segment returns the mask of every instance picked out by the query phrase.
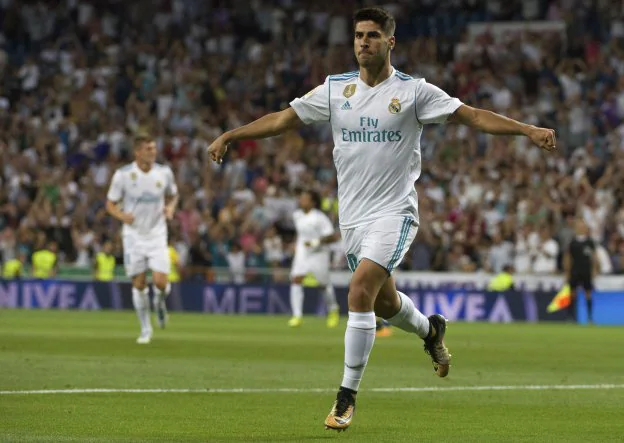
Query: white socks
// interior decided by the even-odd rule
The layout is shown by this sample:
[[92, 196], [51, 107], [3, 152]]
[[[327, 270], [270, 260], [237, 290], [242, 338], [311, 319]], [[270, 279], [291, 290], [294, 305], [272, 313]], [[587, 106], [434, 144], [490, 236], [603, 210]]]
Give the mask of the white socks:
[[375, 340], [375, 334], [376, 318], [374, 312], [368, 312], [362, 313], [349, 311], [347, 326], [345, 334], [345, 351], [344, 374], [341, 386], [350, 389], [357, 392], [370, 354]]
[[148, 293], [147, 287], [142, 290], [137, 290], [139, 289], [132, 287], [132, 298], [134, 307], [141, 325], [141, 335], [152, 335], [152, 328], [150, 316]]
[[166, 303], [165, 301], [171, 290], [171, 284], [167, 282], [167, 285], [164, 291], [159, 290], [155, 285], [154, 288], [154, 307], [157, 308], [161, 308], [166, 309]]
[[290, 301], [292, 313], [293, 317], [302, 317], [303, 313], [303, 309], [304, 291], [302, 285], [293, 283], [290, 287]]
[[430, 327], [428, 318], [426, 316], [416, 309], [411, 299], [404, 294], [397, 291], [401, 301], [401, 306], [399, 312], [395, 315], [387, 320], [393, 325], [407, 332], [416, 333], [422, 340], [428, 336]]
[[325, 302], [328, 313], [338, 309], [338, 305], [335, 294], [333, 286], [330, 284], [328, 284], [323, 292]]

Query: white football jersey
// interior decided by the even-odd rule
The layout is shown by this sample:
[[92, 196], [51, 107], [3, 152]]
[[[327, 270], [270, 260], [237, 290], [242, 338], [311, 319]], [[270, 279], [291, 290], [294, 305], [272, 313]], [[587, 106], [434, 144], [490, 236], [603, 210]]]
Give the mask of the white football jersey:
[[313, 209], [306, 213], [302, 209], [297, 209], [293, 214], [293, 218], [296, 231], [296, 254], [308, 255], [325, 254], [329, 260], [329, 249], [328, 245], [322, 245], [315, 249], [305, 246], [303, 243], [331, 235], [334, 233], [334, 228], [330, 220], [325, 213], [317, 209]]
[[357, 71], [344, 74], [328, 76], [323, 84], [315, 88], [303, 97], [293, 100], [290, 104], [304, 124], [329, 120], [332, 127], [334, 145], [333, 156], [337, 171], [340, 226], [347, 229], [367, 224], [383, 216], [411, 216], [418, 222], [417, 196], [414, 185], [421, 172], [420, 138], [424, 124], [443, 123], [463, 103], [422, 79], [415, 79], [392, 68], [391, 76], [373, 88], [361, 81]]
[[144, 172], [134, 162], [118, 169], [114, 174], [107, 196], [111, 202], [122, 202], [123, 211], [134, 215], [135, 219], [132, 225], [123, 224], [123, 235], [158, 236], [167, 236], [167, 230], [166, 218], [164, 214], [165, 196], [174, 196], [178, 193], [171, 167], [155, 163], [148, 173]]

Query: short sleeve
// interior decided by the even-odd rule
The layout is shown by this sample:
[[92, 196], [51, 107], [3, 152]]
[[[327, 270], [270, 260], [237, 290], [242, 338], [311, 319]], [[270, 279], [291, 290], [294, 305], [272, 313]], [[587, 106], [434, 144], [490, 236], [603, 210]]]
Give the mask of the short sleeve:
[[303, 123], [308, 124], [319, 122], [324, 122], [329, 121], [330, 117], [329, 96], [329, 77], [327, 77], [324, 83], [313, 89], [302, 97], [297, 98], [290, 102], [290, 105], [294, 110]]
[[328, 217], [323, 213], [319, 211], [320, 217], [319, 216], [320, 222], [320, 226], [321, 236], [324, 237], [334, 234], [334, 228], [332, 223]]
[[176, 196], [178, 193], [177, 185], [176, 184], [174, 175], [172, 170], [169, 166], [167, 169], [167, 182], [166, 195], [171, 196]]
[[114, 173], [111, 182], [107, 195], [107, 199], [115, 203], [119, 202], [123, 197], [123, 178], [121, 173], [119, 170]]
[[417, 118], [421, 124], [428, 124], [445, 123], [449, 116], [455, 112], [463, 103], [458, 99], [451, 97], [444, 91], [438, 87], [427, 82], [423, 79], [417, 83], [415, 94], [415, 109]]

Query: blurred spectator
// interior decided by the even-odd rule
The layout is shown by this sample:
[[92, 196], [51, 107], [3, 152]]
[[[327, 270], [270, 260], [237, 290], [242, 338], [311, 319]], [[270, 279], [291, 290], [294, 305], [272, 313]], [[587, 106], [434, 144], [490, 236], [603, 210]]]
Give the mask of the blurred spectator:
[[[289, 268], [293, 237], [291, 216], [298, 187], [316, 189], [323, 197], [322, 207], [337, 224], [336, 176], [332, 162], [331, 132], [327, 125], [312, 126], [271, 139], [241, 142], [230, 149], [222, 166], [204, 160], [205, 147], [223, 131], [284, 107], [322, 82], [326, 75], [357, 69], [350, 54], [350, 15], [362, 2], [325, 4], [309, 0], [294, 2], [218, 2], [158, 0], [113, 1], [0, 2], [0, 242], [2, 263], [23, 256], [32, 263], [35, 243], [50, 239], [58, 244], [57, 263], [86, 267], [109, 239], [117, 265], [121, 263], [118, 222], [108, 217], [102, 207], [111, 171], [131, 160], [130, 137], [138, 129], [149, 131], [156, 137], [160, 161], [170, 163], [180, 184], [181, 204], [171, 228], [174, 248], [188, 278], [212, 278], [206, 267], [230, 269], [232, 262], [244, 264], [243, 278], [259, 281], [278, 267]], [[534, 0], [497, 2], [415, 2], [397, 0], [386, 6], [396, 14], [399, 44], [393, 53], [393, 66], [410, 75], [423, 76], [466, 103], [495, 110], [536, 125], [556, 127], [560, 155], [546, 156], [519, 137], [490, 137], [459, 126], [426, 126], [422, 138], [423, 174], [418, 183], [421, 227], [402, 269], [449, 271], [499, 270], [512, 263], [516, 273], [561, 271], [561, 256], [574, 236], [570, 220], [580, 216], [587, 222], [602, 258], [602, 272], [624, 273], [624, 183], [618, 172], [624, 169], [624, 25], [621, 9], [606, 2], [583, 3]], [[486, 26], [479, 31], [469, 26], [490, 20], [541, 20], [541, 29]], [[347, 269], [338, 243], [332, 246], [335, 269]], [[535, 232], [538, 226], [550, 226], [550, 234]]]
[[497, 274], [503, 271], [503, 269], [511, 265], [513, 258], [513, 245], [509, 242], [505, 240], [500, 232], [495, 232], [493, 236], [492, 243], [490, 247], [486, 269], [491, 272]]
[[554, 274], [557, 270], [557, 260], [560, 250], [559, 246], [555, 239], [552, 237], [550, 229], [546, 226], [543, 226], [540, 231], [539, 238], [536, 248], [536, 255], [533, 264], [532, 271], [536, 274]]
[[21, 253], [15, 258], [11, 259], [5, 261], [2, 270], [2, 278], [8, 280], [13, 279], [17, 279], [25, 276], [24, 266], [26, 262], [26, 258], [25, 254]]
[[99, 281], [109, 281], [113, 280], [116, 263], [115, 256], [112, 254], [113, 250], [113, 245], [111, 241], [106, 241], [103, 245], [101, 251], [96, 254], [94, 262], [95, 279]]
[[181, 277], [182, 269], [180, 257], [175, 247], [175, 242], [171, 236], [168, 241], [168, 250], [171, 266], [171, 268], [168, 277], [168, 281], [171, 283], [177, 283], [181, 281]]
[[232, 282], [237, 283], [245, 283], [245, 254], [238, 243], [234, 243], [231, 247], [230, 251], [227, 254], [227, 261], [229, 269]]
[[35, 250], [32, 256], [32, 274], [34, 278], [41, 279], [47, 279], [52, 278], [56, 275], [58, 268], [58, 245], [54, 240], [45, 245], [45, 238], [43, 238], [44, 241], [40, 242], [41, 246]]

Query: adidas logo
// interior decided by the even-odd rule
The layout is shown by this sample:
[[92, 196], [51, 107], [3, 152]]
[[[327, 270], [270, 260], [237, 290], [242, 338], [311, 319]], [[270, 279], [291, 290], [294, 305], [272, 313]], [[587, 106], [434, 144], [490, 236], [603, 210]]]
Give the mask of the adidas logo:
[[341, 107], [342, 110], [350, 110], [352, 109], [349, 102], [347, 100]]

